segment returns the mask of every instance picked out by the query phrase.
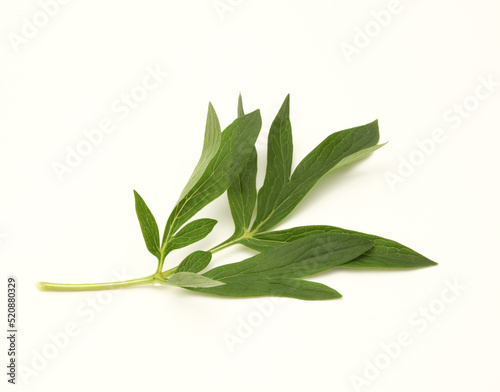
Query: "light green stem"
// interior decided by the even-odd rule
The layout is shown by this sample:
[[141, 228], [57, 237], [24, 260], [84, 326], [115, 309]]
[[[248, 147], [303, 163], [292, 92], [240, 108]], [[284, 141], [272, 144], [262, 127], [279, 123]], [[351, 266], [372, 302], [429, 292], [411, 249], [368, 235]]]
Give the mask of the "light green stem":
[[161, 277], [165, 279], [174, 274], [176, 269], [178, 268], [176, 267], [174, 267], [161, 273]]
[[250, 233], [245, 231], [244, 233], [235, 237], [234, 235], [227, 240], [223, 242], [209, 250], [212, 254], [216, 253], [220, 251], [236, 244], [243, 239], [253, 238], [252, 237], [252, 235], [256, 232], [252, 232]]
[[141, 278], [133, 279], [129, 280], [114, 282], [101, 283], [81, 284], [66, 284], [43, 282], [37, 282], [36, 285], [39, 290], [46, 291], [90, 291], [114, 289], [136, 286], [141, 285], [145, 285], [155, 283], [162, 283], [155, 275], [152, 275]]
[[[165, 284], [165, 279], [174, 274], [177, 267], [161, 272], [167, 251], [162, 251], [159, 262], [159, 266], [155, 274], [140, 278], [122, 281], [114, 282], [82, 284], [67, 284], [44, 282], [37, 282], [36, 285], [39, 290], [44, 291], [93, 291], [115, 289], [143, 285], [149, 285], [155, 283]], [[229, 239], [209, 250], [210, 252], [215, 253], [234, 245], [244, 238], [251, 238], [251, 233], [246, 232], [239, 236]]]
[[216, 246], [209, 250], [212, 254], [216, 253], [233, 245], [238, 241], [232, 241], [230, 242], [224, 242]]
[[167, 253], [162, 249], [161, 251], [159, 260], [158, 265], [156, 272], [156, 274], [161, 274], [163, 267], [165, 259], [167, 255]]

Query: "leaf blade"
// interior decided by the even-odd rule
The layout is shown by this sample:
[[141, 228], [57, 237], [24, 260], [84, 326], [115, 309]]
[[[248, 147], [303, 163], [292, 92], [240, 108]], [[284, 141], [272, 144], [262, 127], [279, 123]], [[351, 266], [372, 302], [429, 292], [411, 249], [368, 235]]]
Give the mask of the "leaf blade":
[[155, 219], [153, 215], [141, 196], [134, 190], [135, 207], [137, 216], [139, 221], [142, 232], [148, 251], [158, 258], [160, 257], [160, 246], [159, 231], [158, 226]]
[[291, 124], [289, 116], [290, 100], [290, 95], [287, 95], [280, 109], [271, 126], [268, 138], [267, 163], [265, 179], [263, 184], [258, 193], [256, 222], [261, 222], [271, 214], [277, 198], [285, 185], [289, 183], [291, 174], [293, 155], [293, 144]]
[[[254, 147], [245, 166], [237, 178], [227, 190], [228, 201], [235, 226], [235, 237], [240, 235], [249, 228], [255, 207], [257, 196], [256, 182], [257, 172], [257, 152], [255, 147]], [[238, 101], [238, 117], [244, 116], [243, 104], [241, 95], [240, 93]]]
[[348, 262], [359, 256], [372, 247], [372, 242], [354, 235], [331, 233], [322, 233], [285, 244], [239, 262], [220, 266], [208, 271], [204, 275], [210, 278], [223, 281], [231, 277], [240, 276], [257, 275], [269, 278], [283, 277], [290, 278], [299, 278], [309, 276]]
[[232, 217], [235, 225], [235, 233], [241, 234], [242, 233], [249, 228], [255, 207], [257, 196], [256, 180], [257, 174], [257, 153], [255, 148], [254, 148], [248, 160], [246, 165], [238, 177], [228, 189], [227, 192], [228, 200]]
[[212, 258], [212, 253], [205, 251], [195, 251], [186, 257], [178, 266], [175, 270], [175, 273], [184, 272], [198, 273], [208, 266]]
[[221, 127], [216, 113], [211, 103], [209, 103], [205, 131], [204, 142], [200, 158], [188, 182], [180, 195], [179, 200], [181, 200], [196, 184], [202, 176], [212, 159], [216, 154], [219, 148], [221, 141]]
[[378, 144], [374, 146], [363, 149], [357, 152], [350, 155], [343, 159], [330, 170], [329, 173], [333, 172], [341, 168], [354, 163], [370, 155], [374, 152], [387, 144], [387, 142], [382, 144]]
[[316, 235], [322, 233], [340, 233], [356, 235], [367, 239], [373, 242], [374, 246], [362, 255], [352, 261], [342, 265], [342, 267], [349, 268], [381, 268], [400, 269], [419, 268], [437, 265], [437, 263], [418, 253], [410, 248], [395, 241], [374, 235], [344, 229], [332, 226], [316, 225], [318, 226], [305, 226], [265, 233], [257, 234], [254, 239], [244, 240], [239, 243], [258, 251], [266, 251], [282, 244], [291, 242], [312, 235]]
[[272, 228], [290, 214], [318, 181], [338, 164], [343, 159], [348, 156], [366, 148], [376, 145], [379, 139], [378, 121], [357, 127], [334, 133], [329, 136], [307, 155], [299, 164], [293, 173], [289, 183], [285, 185], [274, 201], [272, 210], [270, 214], [260, 219], [256, 219], [252, 227], [252, 232], [264, 232]]
[[208, 204], [224, 193], [239, 175], [252, 151], [261, 126], [260, 112], [258, 110], [237, 119], [223, 131], [219, 150], [208, 166], [205, 172], [198, 182], [175, 206], [167, 222], [163, 238], [163, 247], [175, 232], [188, 220]]
[[221, 286], [225, 284], [221, 282], [211, 279], [199, 274], [188, 272], [180, 272], [172, 275], [166, 280], [166, 284], [186, 288], [204, 288]]
[[188, 246], [192, 244], [201, 240], [210, 234], [217, 222], [216, 220], [212, 219], [203, 218], [190, 222], [183, 227], [179, 231], [172, 239], [167, 248], [169, 252], [170, 251]]
[[237, 116], [240, 117], [244, 116], [245, 115], [244, 111], [242, 98], [241, 94], [239, 94], [238, 101]]
[[325, 285], [315, 282], [299, 279], [293, 279], [289, 278], [266, 280], [253, 277], [248, 278], [244, 280], [228, 279], [225, 283], [225, 285], [211, 288], [195, 288], [189, 290], [226, 297], [240, 298], [269, 296], [284, 297], [306, 300], [324, 300], [337, 299], [343, 296], [335, 290]]

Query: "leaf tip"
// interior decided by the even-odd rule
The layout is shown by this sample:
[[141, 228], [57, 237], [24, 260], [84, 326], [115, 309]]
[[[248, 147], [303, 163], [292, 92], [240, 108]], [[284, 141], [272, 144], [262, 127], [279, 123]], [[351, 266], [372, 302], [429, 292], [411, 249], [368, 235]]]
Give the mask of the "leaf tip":
[[290, 94], [287, 94], [278, 114], [278, 115], [285, 116], [289, 117], [290, 105]]
[[438, 263], [420, 254], [418, 260], [413, 267], [409, 267], [411, 268], [415, 268], [416, 269], [432, 267], [439, 265]]
[[218, 222], [218, 220], [214, 219], [207, 218], [207, 221], [209, 225], [213, 228]]
[[243, 105], [242, 96], [240, 91], [238, 98], [238, 102], [237, 111], [238, 117], [241, 117], [245, 115]]
[[251, 117], [256, 117], [260, 120], [261, 120], [261, 116], [260, 109], [257, 109], [252, 112], [248, 114], [245, 115]]
[[375, 120], [368, 124], [368, 129], [370, 129], [369, 133], [370, 132], [374, 131], [375, 140], [374, 145], [378, 143], [380, 136], [378, 119], [375, 119]]

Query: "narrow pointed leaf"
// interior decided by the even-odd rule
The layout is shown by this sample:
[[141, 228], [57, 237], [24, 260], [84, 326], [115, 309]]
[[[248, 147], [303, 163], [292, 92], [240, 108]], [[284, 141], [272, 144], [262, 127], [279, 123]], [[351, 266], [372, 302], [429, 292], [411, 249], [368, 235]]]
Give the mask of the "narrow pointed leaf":
[[167, 222], [163, 238], [163, 247], [169, 241], [177, 230], [200, 210], [225, 192], [240, 174], [252, 152], [261, 127], [261, 121], [260, 112], [257, 110], [236, 120], [223, 131], [220, 147], [218, 151], [195, 186], [182, 198], [174, 208]]
[[[235, 226], [235, 236], [239, 235], [249, 228], [255, 207], [257, 196], [256, 182], [257, 168], [257, 153], [254, 147], [245, 166], [237, 178], [227, 190], [228, 199], [232, 216]], [[240, 94], [238, 101], [238, 117], [244, 116], [243, 104]]]
[[376, 120], [374, 122], [361, 126], [334, 133], [328, 137], [303, 159], [297, 167], [292, 175], [291, 179], [283, 188], [279, 194], [275, 199], [270, 214], [255, 221], [251, 231], [264, 232], [272, 228], [286, 217], [299, 203], [319, 180], [336, 166], [340, 162], [345, 158], [361, 150], [374, 146], [378, 142], [379, 136], [378, 124]]
[[266, 252], [274, 248], [279, 247], [286, 243], [290, 243], [310, 236], [314, 236], [323, 233], [340, 233], [356, 235], [369, 240], [373, 242], [374, 246], [352, 261], [342, 265], [342, 267], [351, 268], [384, 268], [401, 269], [418, 268], [432, 266], [437, 264], [424, 256], [405, 246], [395, 241], [377, 236], [344, 229], [331, 226], [304, 226], [283, 230], [258, 234], [252, 239], [245, 240], [240, 243], [252, 249], [262, 252]]
[[239, 93], [238, 102], [237, 116], [240, 117], [244, 116], [244, 111], [242, 99], [241, 93], [240, 95]]
[[199, 274], [188, 272], [180, 272], [174, 274], [167, 279], [166, 283], [169, 285], [182, 287], [187, 288], [204, 288], [220, 286], [226, 283], [221, 282], [211, 279]]
[[247, 276], [230, 278], [225, 280], [225, 285], [211, 288], [195, 288], [190, 290], [227, 297], [252, 297], [269, 296], [294, 298], [304, 300], [324, 300], [337, 299], [343, 296], [335, 290], [325, 285], [318, 283], [299, 279], [287, 278], [266, 279], [259, 276]]
[[329, 173], [330, 173], [348, 165], [352, 164], [372, 154], [373, 152], [386, 145], [388, 143], [382, 143], [384, 144], [379, 144], [359, 151], [355, 153], [350, 155], [343, 159], [331, 169]]
[[257, 170], [257, 153], [254, 147], [246, 165], [238, 177], [228, 189], [227, 194], [231, 212], [235, 226], [235, 232], [240, 233], [249, 228], [255, 207], [257, 196], [256, 180]]
[[212, 231], [214, 227], [217, 223], [217, 221], [213, 219], [198, 219], [187, 224], [175, 235], [169, 243], [167, 249], [170, 251], [175, 249], [179, 249], [190, 245], [201, 240], [207, 236]]
[[302, 280], [298, 278], [315, 274], [345, 263], [357, 257], [374, 245], [370, 241], [357, 236], [346, 234], [333, 234], [327, 233], [313, 236], [285, 244], [237, 263], [227, 264], [208, 271], [203, 276], [225, 283], [224, 286], [209, 288], [192, 288], [196, 291], [230, 297], [279, 296], [310, 300], [330, 299], [341, 298], [340, 294], [334, 290], [322, 284]]
[[272, 213], [277, 199], [284, 186], [290, 182], [293, 154], [292, 130], [289, 115], [289, 103], [290, 97], [288, 94], [271, 126], [268, 138], [268, 146], [266, 176], [258, 195], [256, 222], [261, 222]]
[[181, 194], [179, 200], [183, 198], [196, 184], [203, 175], [211, 160], [217, 153], [219, 149], [221, 141], [221, 127], [216, 113], [211, 103], [209, 103], [206, 125], [204, 141], [201, 157], [191, 176]]
[[208, 266], [212, 258], [212, 253], [204, 251], [195, 251], [186, 257], [178, 266], [175, 271], [177, 273], [182, 272], [186, 272], [197, 273], [201, 271]]
[[140, 195], [134, 190], [135, 206], [137, 215], [140, 225], [141, 229], [146, 245], [147, 249], [154, 255], [158, 258], [160, 257], [160, 247], [159, 230], [155, 219], [148, 207]]
[[256, 275], [268, 278], [299, 278], [309, 276], [332, 268], [350, 261], [361, 255], [373, 246], [372, 242], [358, 236], [346, 234], [327, 233], [307, 237], [280, 246], [242, 261], [217, 267], [203, 274], [210, 278], [223, 281], [230, 277]]

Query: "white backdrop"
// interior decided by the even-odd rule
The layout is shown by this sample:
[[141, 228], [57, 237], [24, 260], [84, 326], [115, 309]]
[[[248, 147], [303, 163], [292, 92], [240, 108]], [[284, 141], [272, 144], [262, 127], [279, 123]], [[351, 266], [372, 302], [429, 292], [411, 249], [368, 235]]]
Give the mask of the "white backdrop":
[[[293, 1], [231, 0], [123, 2], [32, 0], [0, 3], [0, 84], [0, 242], [1, 293], [6, 294], [6, 276], [15, 275], [19, 282], [18, 386], [19, 391], [147, 390], [152, 391], [300, 391], [304, 390], [388, 392], [498, 390], [500, 338], [498, 276], [499, 208], [498, 165], [500, 84], [498, 3], [489, 0], [439, 1]], [[263, 129], [258, 145], [260, 169], [265, 168], [265, 134], [285, 95], [290, 92], [296, 163], [329, 133], [379, 119], [382, 140], [390, 143], [366, 160], [323, 180], [281, 226], [329, 224], [385, 236], [402, 242], [440, 263], [438, 267], [411, 271], [336, 271], [319, 275], [315, 280], [331, 285], [345, 296], [342, 300], [311, 302], [289, 299], [272, 302], [269, 298], [235, 300], [194, 294], [181, 289], [159, 287], [137, 288], [105, 293], [54, 293], [36, 291], [35, 281], [95, 282], [143, 276], [154, 272], [155, 260], [146, 250], [135, 215], [132, 189], [139, 191], [163, 226], [201, 152], [207, 102], [212, 101], [224, 127], [236, 117], [237, 93], [242, 92], [246, 110], [262, 109]], [[227, 237], [233, 229], [225, 195], [197, 215], [220, 220], [213, 233], [193, 248], [207, 249]], [[69, 156], [90, 131], [99, 127], [106, 132], [80, 159]], [[218, 253], [213, 265], [239, 260], [253, 253], [242, 247]], [[1, 339], [0, 363], [7, 365], [7, 339]], [[193, 249], [172, 253], [171, 265]], [[6, 319], [6, 296], [0, 310]], [[2, 391], [8, 375], [1, 375]]]

